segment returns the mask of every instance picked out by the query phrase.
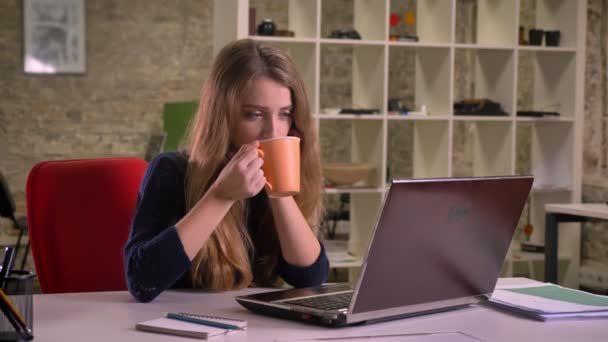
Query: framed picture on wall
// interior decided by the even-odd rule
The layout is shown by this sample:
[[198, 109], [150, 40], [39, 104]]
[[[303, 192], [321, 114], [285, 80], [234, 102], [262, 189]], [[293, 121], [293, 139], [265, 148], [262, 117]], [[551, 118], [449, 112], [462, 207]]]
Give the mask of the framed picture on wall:
[[86, 69], [85, 28], [85, 15], [84, 0], [23, 0], [24, 12], [24, 69], [25, 73], [39, 74], [84, 73]]

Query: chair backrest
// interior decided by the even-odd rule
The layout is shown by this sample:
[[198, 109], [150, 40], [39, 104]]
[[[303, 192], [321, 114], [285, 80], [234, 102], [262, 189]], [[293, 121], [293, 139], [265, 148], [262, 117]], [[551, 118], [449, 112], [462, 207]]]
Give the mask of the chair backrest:
[[43, 293], [56, 293], [125, 290], [126, 285], [123, 267], [123, 256], [122, 249], [127, 239], [136, 204], [138, 191], [147, 163], [141, 158], [101, 158], [92, 159], [53, 161], [41, 162], [33, 167], [28, 177], [26, 190], [28, 222], [31, 246], [37, 273]]
[[1, 172], [0, 175], [0, 216], [10, 219], [14, 217], [15, 208], [15, 204], [9, 188], [8, 183]]
[[194, 101], [188, 102], [170, 102], [164, 104], [163, 115], [164, 132], [166, 133], [166, 138], [164, 141], [163, 151], [176, 151], [180, 146], [180, 144], [185, 135], [189, 124], [196, 112], [198, 107], [198, 102]]

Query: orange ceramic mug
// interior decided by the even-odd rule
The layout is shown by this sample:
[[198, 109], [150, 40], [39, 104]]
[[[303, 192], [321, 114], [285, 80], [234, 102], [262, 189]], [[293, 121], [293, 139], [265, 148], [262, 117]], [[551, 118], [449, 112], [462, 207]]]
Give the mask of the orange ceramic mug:
[[300, 190], [300, 138], [296, 137], [287, 136], [283, 137], [272, 138], [260, 141], [258, 152], [264, 161], [262, 169], [266, 178], [266, 190], [269, 197], [282, 197], [296, 195]]

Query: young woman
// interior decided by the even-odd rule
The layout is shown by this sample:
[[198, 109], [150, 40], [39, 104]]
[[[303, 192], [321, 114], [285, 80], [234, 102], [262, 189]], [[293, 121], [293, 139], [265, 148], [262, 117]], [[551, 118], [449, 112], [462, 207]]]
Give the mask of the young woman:
[[[139, 301], [148, 302], [169, 287], [192, 287], [215, 291], [238, 289], [250, 286], [275, 286], [284, 281], [295, 287], [315, 286], [325, 282], [328, 272], [328, 261], [323, 247], [315, 235], [322, 213], [322, 182], [317, 138], [303, 83], [289, 57], [279, 49], [245, 38], [229, 44], [219, 53], [204, 84], [197, 113], [190, 127], [189, 142], [185, 151], [161, 154], [150, 162], [141, 185], [138, 202], [129, 238], [125, 247], [125, 269], [129, 291]], [[256, 150], [260, 139], [294, 135], [301, 139], [301, 192], [294, 197], [269, 198], [264, 191], [265, 178], [261, 169], [263, 162]]]

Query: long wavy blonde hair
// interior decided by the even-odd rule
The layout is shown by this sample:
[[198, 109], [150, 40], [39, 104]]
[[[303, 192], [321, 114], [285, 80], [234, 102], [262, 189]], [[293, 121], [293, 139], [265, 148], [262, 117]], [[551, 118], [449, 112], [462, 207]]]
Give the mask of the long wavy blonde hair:
[[[203, 86], [198, 109], [189, 129], [186, 151], [188, 160], [185, 188], [187, 212], [191, 210], [210, 187], [237, 148], [231, 144], [232, 128], [241, 111], [241, 100], [252, 81], [260, 77], [267, 77], [290, 89], [293, 109], [293, 123], [289, 134], [301, 137], [301, 193], [295, 196], [295, 200], [310, 226], [316, 231], [323, 211], [322, 198], [322, 185], [317, 132], [312, 118], [304, 85], [291, 59], [279, 48], [249, 39], [231, 42], [220, 51]], [[275, 269], [280, 251], [278, 240], [267, 198], [263, 195], [253, 200], [238, 201], [233, 205], [194, 259], [191, 268], [193, 286], [218, 291], [244, 288], [251, 284], [271, 286], [280, 282]], [[253, 222], [264, 231], [250, 236], [247, 225]], [[246, 218], [248, 210], [252, 212], [256, 219]], [[255, 256], [255, 260], [250, 260], [250, 252]]]

